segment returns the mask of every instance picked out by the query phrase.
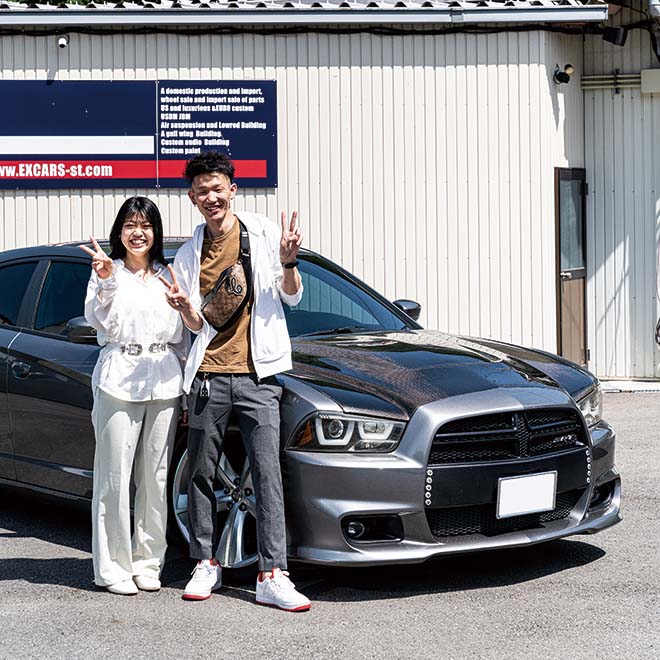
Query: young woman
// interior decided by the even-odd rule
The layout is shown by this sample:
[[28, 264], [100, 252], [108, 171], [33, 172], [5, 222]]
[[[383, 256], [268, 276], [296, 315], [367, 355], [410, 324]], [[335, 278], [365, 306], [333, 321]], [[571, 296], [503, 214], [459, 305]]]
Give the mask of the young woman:
[[[166, 548], [167, 497], [166, 490], [168, 465], [180, 410], [185, 335], [182, 320], [195, 327], [199, 319], [185, 295], [178, 293], [173, 299], [163, 249], [162, 219], [156, 205], [146, 197], [132, 197], [125, 201], [119, 210], [110, 233], [110, 256], [106, 255], [94, 238], [90, 237], [93, 247], [79, 246], [92, 257], [92, 270], [85, 303], [85, 317], [96, 330], [102, 350], [92, 376], [94, 399], [92, 418], [96, 440], [92, 510], [92, 547], [95, 583], [113, 593], [130, 595], [142, 590], [155, 591], [160, 588], [159, 577]], [[133, 467], [135, 484], [134, 531], [131, 537], [130, 508], [130, 480]]]

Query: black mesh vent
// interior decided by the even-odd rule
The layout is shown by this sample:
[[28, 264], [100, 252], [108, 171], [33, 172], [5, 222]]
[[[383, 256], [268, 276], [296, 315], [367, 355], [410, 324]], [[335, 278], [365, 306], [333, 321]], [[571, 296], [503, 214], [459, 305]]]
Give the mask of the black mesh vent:
[[459, 434], [469, 432], [475, 433], [502, 430], [514, 430], [513, 414], [507, 413], [505, 414], [496, 414], [456, 420], [449, 422], [442, 426], [438, 433], [445, 434]]
[[433, 443], [430, 455], [429, 463], [434, 465], [452, 463], [507, 460], [516, 459], [517, 455], [515, 439], [508, 439], [476, 438], [468, 442], [459, 440]]
[[536, 438], [533, 444], [529, 449], [529, 455], [536, 456], [546, 454], [571, 448], [581, 445], [578, 438], [578, 433], [574, 433], [563, 434], [545, 438]]
[[576, 412], [572, 411], [558, 410], [542, 410], [538, 411], [527, 411], [526, 414], [527, 421], [531, 429], [536, 429], [549, 426], [578, 425], [580, 423]]
[[582, 494], [584, 490], [572, 490], [557, 495], [555, 509], [547, 512], [517, 516], [504, 519], [496, 519], [496, 504], [489, 504], [476, 506], [456, 507], [437, 509], [427, 509], [426, 513], [428, 523], [434, 538], [442, 538], [477, 534], [491, 536], [540, 526], [544, 523], [563, 519], [568, 516]]
[[585, 445], [584, 430], [578, 415], [574, 410], [538, 410], [515, 413], [493, 414], [451, 421], [441, 427], [435, 435], [429, 457], [429, 465], [435, 465], [512, 460], [547, 454]]

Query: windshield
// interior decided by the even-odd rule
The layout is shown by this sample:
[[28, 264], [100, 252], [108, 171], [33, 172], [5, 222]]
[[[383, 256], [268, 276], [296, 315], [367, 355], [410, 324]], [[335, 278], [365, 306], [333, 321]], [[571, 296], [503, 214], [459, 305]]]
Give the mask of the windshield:
[[304, 288], [303, 296], [299, 305], [290, 308], [284, 304], [285, 313], [290, 336], [296, 337], [353, 332], [372, 332], [394, 330], [400, 330], [408, 326], [382, 302], [347, 279], [328, 262], [314, 256], [310, 256], [300, 260], [299, 268]]

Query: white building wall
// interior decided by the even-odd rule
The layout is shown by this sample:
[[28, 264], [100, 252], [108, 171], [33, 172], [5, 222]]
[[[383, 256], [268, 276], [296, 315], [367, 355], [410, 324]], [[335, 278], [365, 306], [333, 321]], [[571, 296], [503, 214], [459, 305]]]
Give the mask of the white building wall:
[[[639, 87], [617, 91], [613, 89], [585, 90], [585, 146], [589, 195], [587, 199], [588, 289], [589, 344], [592, 355], [591, 368], [601, 377], [660, 377], [660, 355], [653, 338], [655, 323], [660, 313], [657, 296], [658, 248], [660, 237], [660, 95], [643, 95]], [[659, 67], [646, 32], [630, 31], [625, 48], [614, 46], [595, 36], [587, 38], [585, 46], [585, 75], [613, 74], [617, 68], [621, 74], [639, 74], [641, 70]], [[626, 24], [638, 20], [638, 14], [622, 10], [613, 23]]]
[[[279, 189], [242, 191], [236, 207], [260, 211], [276, 219], [279, 209], [299, 209], [307, 245], [337, 261], [391, 298], [408, 297], [421, 301], [425, 326], [471, 335], [480, 335], [556, 350], [556, 306], [554, 198], [554, 166], [583, 166], [582, 96], [577, 85], [555, 86], [551, 80], [554, 64], [572, 63], [580, 74], [582, 47], [580, 38], [538, 32], [483, 35], [401, 36], [305, 34], [280, 36], [72, 35], [67, 50], [58, 50], [55, 37], [3, 37], [0, 43], [0, 78], [5, 79], [277, 79], [278, 92]], [[188, 234], [199, 219], [181, 190], [0, 192], [0, 248], [82, 239], [91, 233], [105, 237], [120, 201], [132, 193], [150, 194], [162, 209], [169, 234]]]

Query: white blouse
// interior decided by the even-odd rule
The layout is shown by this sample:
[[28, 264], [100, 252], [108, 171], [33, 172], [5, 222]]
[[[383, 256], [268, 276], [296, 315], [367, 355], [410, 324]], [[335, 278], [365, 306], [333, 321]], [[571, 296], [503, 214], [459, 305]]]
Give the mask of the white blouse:
[[[169, 280], [169, 273], [163, 266], [146, 281], [136, 276], [125, 267], [123, 260], [114, 260], [113, 274], [105, 280], [92, 271], [87, 290], [85, 305], [85, 316], [89, 324], [97, 330], [98, 343], [103, 347], [92, 375], [92, 386], [94, 390], [98, 387], [115, 398], [126, 401], [144, 401], [176, 398], [182, 394], [182, 365], [185, 359], [187, 335], [179, 314], [167, 304], [165, 293], [166, 287], [158, 278], [159, 274]], [[138, 344], [142, 347], [139, 355], [129, 354], [128, 344]], [[134, 345], [131, 352], [137, 352]]]

